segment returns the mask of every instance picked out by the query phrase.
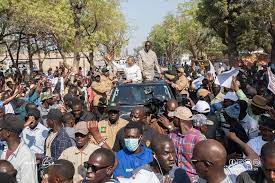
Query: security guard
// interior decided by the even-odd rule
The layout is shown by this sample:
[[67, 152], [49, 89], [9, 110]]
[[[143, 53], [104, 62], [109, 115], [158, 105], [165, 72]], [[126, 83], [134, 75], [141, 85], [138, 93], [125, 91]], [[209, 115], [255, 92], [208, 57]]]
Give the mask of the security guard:
[[99, 99], [102, 97], [108, 98], [107, 97], [108, 94], [111, 90], [113, 85], [111, 80], [105, 76], [98, 73], [97, 73], [93, 76], [95, 76], [95, 80], [92, 82], [91, 87], [92, 89], [95, 93], [96, 94], [94, 98], [93, 105], [95, 107], [97, 107], [99, 103]]
[[178, 68], [177, 69], [177, 73], [175, 77], [174, 76], [173, 80], [167, 82], [176, 90], [177, 93], [182, 94], [186, 94], [187, 91], [189, 87], [189, 82], [185, 75], [184, 74], [184, 69], [180, 67]]
[[119, 117], [120, 113], [119, 109], [119, 105], [115, 103], [111, 103], [108, 108], [108, 119], [100, 121], [99, 120], [98, 126], [100, 134], [101, 132], [102, 137], [107, 138], [106, 141], [108, 145], [112, 148], [114, 144], [116, 137], [117, 134], [120, 129], [124, 127], [128, 124], [128, 121], [123, 119]]

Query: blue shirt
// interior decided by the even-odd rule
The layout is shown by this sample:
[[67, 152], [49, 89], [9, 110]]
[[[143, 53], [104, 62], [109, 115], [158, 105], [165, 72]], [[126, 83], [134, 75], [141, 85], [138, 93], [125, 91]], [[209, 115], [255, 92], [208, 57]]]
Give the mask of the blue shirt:
[[29, 128], [31, 127], [26, 127], [22, 132], [21, 134], [23, 139], [25, 143], [30, 149], [34, 154], [43, 154], [44, 152], [44, 147], [45, 141], [48, 135], [48, 129], [43, 125], [39, 122], [38, 121], [38, 125], [33, 129]]
[[151, 162], [152, 162], [153, 158], [152, 150], [144, 146], [141, 146], [142, 150], [140, 153], [136, 154], [132, 153], [126, 149], [125, 148], [116, 153], [116, 157], [118, 161], [118, 165], [113, 174], [115, 178], [121, 176], [127, 178], [131, 177], [133, 172], [133, 170]]
[[4, 106], [4, 102], [0, 100], [0, 108], [2, 108]]

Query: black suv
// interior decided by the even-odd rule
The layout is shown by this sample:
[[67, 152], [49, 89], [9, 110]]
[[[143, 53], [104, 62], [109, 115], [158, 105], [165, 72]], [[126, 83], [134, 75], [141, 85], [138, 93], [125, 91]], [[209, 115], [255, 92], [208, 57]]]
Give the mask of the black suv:
[[169, 85], [165, 82], [161, 80], [157, 80], [159, 81], [145, 82], [141, 83], [125, 84], [121, 84], [116, 86], [112, 91], [111, 98], [110, 96], [109, 104], [114, 103], [118, 103], [120, 106], [120, 111], [122, 115], [129, 115], [130, 112], [134, 107], [139, 106], [144, 106], [150, 99], [155, 98], [159, 99], [161, 101], [166, 101], [170, 99], [175, 99], [175, 96], [172, 90]]

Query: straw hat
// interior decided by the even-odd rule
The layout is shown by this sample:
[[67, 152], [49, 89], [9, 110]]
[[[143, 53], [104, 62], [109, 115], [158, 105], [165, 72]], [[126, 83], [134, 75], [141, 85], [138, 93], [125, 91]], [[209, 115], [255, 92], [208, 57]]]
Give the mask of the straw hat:
[[259, 108], [266, 110], [268, 109], [267, 103], [268, 101], [263, 97], [259, 95], [255, 95], [251, 101], [251, 104]]

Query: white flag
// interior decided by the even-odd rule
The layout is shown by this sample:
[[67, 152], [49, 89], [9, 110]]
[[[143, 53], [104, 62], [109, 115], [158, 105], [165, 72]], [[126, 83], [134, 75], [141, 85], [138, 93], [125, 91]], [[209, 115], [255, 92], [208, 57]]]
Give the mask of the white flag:
[[238, 69], [234, 68], [231, 69], [231, 70], [224, 72], [218, 75], [215, 80], [215, 84], [228, 88], [231, 88], [231, 84], [232, 84], [233, 77], [236, 77], [238, 75], [239, 71]]
[[210, 71], [209, 69], [208, 73], [212, 74], [213, 78], [215, 79], [216, 78], [216, 74], [215, 69], [211, 61], [209, 60]]
[[271, 67], [267, 68], [269, 81], [268, 85], [268, 89], [274, 94], [275, 94], [275, 76], [272, 72], [270, 68]]
[[192, 86], [195, 90], [199, 89], [202, 84], [202, 82], [204, 78], [204, 76], [202, 76], [196, 79], [192, 82]]

